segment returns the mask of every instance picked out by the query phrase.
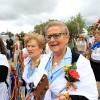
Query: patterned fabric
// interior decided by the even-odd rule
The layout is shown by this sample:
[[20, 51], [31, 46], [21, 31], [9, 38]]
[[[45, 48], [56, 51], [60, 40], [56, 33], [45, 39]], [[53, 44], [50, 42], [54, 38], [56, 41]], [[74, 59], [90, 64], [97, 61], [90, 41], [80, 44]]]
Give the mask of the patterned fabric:
[[100, 42], [96, 42], [92, 47], [92, 49], [91, 60], [93, 60], [95, 62], [99, 62], [100, 64]]
[[100, 42], [96, 42], [92, 47], [93, 50], [97, 49], [95, 48], [100, 48]]

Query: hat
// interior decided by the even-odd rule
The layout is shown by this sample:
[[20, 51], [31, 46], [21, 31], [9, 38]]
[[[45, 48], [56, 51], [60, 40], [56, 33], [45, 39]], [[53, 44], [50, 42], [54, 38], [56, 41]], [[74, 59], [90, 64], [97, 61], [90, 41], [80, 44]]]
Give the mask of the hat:
[[0, 54], [0, 65], [3, 65], [9, 68], [9, 66], [7, 58], [4, 54]]

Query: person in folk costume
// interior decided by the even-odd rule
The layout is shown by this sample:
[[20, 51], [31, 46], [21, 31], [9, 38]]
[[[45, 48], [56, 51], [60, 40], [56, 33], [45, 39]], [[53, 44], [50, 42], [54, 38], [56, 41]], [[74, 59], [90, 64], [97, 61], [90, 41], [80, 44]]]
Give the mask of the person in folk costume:
[[[21, 45], [20, 37], [17, 33], [15, 36], [14, 50], [14, 65], [16, 72], [17, 70], [18, 79], [21, 78], [21, 69], [19, 64], [18, 63], [18, 56], [20, 52], [22, 44]], [[18, 87], [18, 92], [19, 90], [19, 85]]]
[[95, 35], [94, 33], [95, 41], [95, 42], [92, 47], [91, 50], [90, 60], [91, 66], [93, 70], [97, 83], [98, 90], [99, 94], [99, 99], [100, 97], [100, 74], [99, 76], [100, 72], [100, 30], [96, 30]]
[[[24, 79], [20, 80], [19, 79], [19, 84], [21, 85], [25, 84], [26, 86], [26, 90], [27, 94], [26, 92], [27, 95], [32, 92], [32, 88], [37, 86], [37, 85], [39, 81], [37, 83], [37, 79], [36, 76], [38, 73], [38, 69], [41, 62], [41, 58], [46, 54], [42, 54], [44, 53], [45, 44], [45, 40], [43, 36], [38, 34], [39, 33], [35, 33], [33, 34], [29, 33], [27, 36], [26, 40], [25, 41], [26, 46], [28, 53], [28, 60], [27, 58], [25, 59], [24, 60], [24, 71], [22, 77]], [[41, 77], [42, 76], [39, 76], [39, 80]], [[33, 96], [31, 99], [32, 100]]]
[[9, 74], [9, 66], [6, 55], [7, 55], [7, 51], [3, 42], [1, 38], [0, 39], [0, 100], [8, 100], [8, 95], [7, 82], [6, 82], [8, 74]]
[[19, 53], [19, 51], [21, 48], [20, 36], [17, 34], [16, 33], [15, 37], [14, 50], [14, 68], [15, 66], [16, 70], [19, 70], [17, 69], [17, 65], [18, 59], [17, 60]]
[[19, 66], [18, 69], [19, 67], [19, 72], [20, 76], [19, 74], [20, 78], [19, 76], [20, 80], [22, 78], [22, 74], [24, 70], [24, 58], [25, 60], [28, 56], [28, 52], [25, 46], [25, 39], [27, 38], [27, 34], [25, 34], [24, 37], [24, 48], [21, 50], [19, 50], [17, 61], [17, 66]]
[[[23, 51], [21, 50], [19, 50], [19, 52], [16, 65], [17, 65], [17, 70], [16, 71], [18, 80], [21, 80], [22, 79], [22, 75], [24, 70], [24, 64]], [[20, 99], [25, 98], [25, 87], [20, 86], [18, 82], [17, 86], [18, 84], [17, 88], [18, 86], [17, 93], [18, 91], [17, 99]]]
[[10, 66], [10, 80], [11, 78], [10, 83], [9, 89], [10, 93], [9, 92], [10, 95], [9, 100], [17, 100], [18, 94], [18, 74], [16, 70], [13, 66]]
[[[27, 59], [25, 58], [30, 59], [28, 56], [28, 52], [25, 46], [25, 41], [27, 37], [27, 34], [25, 34], [24, 37], [24, 47], [21, 51], [20, 49], [19, 52], [17, 60], [17, 67], [18, 71], [17, 69], [18, 73], [18, 80], [21, 80], [22, 79], [22, 75], [24, 70], [24, 59]], [[25, 98], [25, 86], [19, 86], [19, 92], [18, 90], [19, 94], [20, 99], [21, 98]]]
[[[19, 51], [18, 60], [18, 66], [17, 64], [18, 68], [18, 80], [21, 80], [22, 79], [22, 75], [24, 71], [24, 60], [27, 59], [31, 59], [28, 57], [28, 53], [26, 48], [23, 48], [23, 49]], [[20, 97], [21, 98], [25, 98], [25, 86], [19, 86], [19, 90], [20, 94], [19, 93]]]
[[[46, 93], [43, 100], [79, 100], [97, 100], [98, 98], [98, 94], [96, 85], [96, 81], [94, 76], [93, 71], [90, 64], [89, 60], [87, 60], [84, 56], [80, 54], [80, 56], [73, 52], [71, 50], [67, 45], [68, 42], [70, 37], [69, 34], [69, 32], [67, 26], [63, 23], [59, 21], [51, 21], [53, 22], [49, 22], [45, 29], [46, 36], [46, 40], [48, 44], [50, 49], [52, 52], [44, 57], [43, 59], [42, 57], [42, 62], [40, 66], [39, 67], [40, 71], [39, 69], [38, 74], [36, 77], [37, 80], [41, 74], [42, 77], [44, 71], [45, 69], [48, 76], [49, 82], [50, 80], [50, 84], [49, 88]], [[66, 86], [68, 81], [65, 78], [65, 73], [63, 70], [63, 68], [65, 64], [70, 64], [74, 62], [76, 62], [77, 68], [77, 72], [78, 72], [80, 77], [79, 80], [81, 81], [73, 83], [77, 86], [76, 90], [73, 90], [69, 88], [69, 90], [66, 90]], [[68, 94], [70, 95], [68, 98]]]
[[[25, 43], [26, 37], [27, 39], [27, 34], [25, 34], [24, 37], [24, 48], [22, 49], [23, 53], [24, 60], [25, 59], [28, 57], [28, 53]], [[34, 33], [29, 33], [32, 34]]]

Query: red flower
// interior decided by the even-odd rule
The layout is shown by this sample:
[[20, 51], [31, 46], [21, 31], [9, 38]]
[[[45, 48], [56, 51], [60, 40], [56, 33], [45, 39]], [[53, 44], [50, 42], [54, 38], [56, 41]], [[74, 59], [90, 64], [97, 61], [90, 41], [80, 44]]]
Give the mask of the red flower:
[[80, 77], [77, 71], [73, 69], [71, 69], [68, 71], [71, 76], [71, 77], [76, 79], [80, 78]]

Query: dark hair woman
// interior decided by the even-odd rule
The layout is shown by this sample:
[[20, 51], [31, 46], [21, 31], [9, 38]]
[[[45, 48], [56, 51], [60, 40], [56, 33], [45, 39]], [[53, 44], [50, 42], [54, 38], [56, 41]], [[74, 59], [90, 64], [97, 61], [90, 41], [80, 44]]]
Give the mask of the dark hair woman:
[[4, 43], [0, 37], [0, 99], [3, 100], [7, 100], [8, 98], [8, 94], [6, 82], [7, 76], [8, 74], [9, 66], [6, 55], [7, 55], [7, 51], [5, 46]]

